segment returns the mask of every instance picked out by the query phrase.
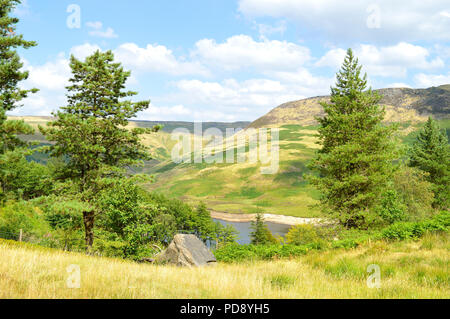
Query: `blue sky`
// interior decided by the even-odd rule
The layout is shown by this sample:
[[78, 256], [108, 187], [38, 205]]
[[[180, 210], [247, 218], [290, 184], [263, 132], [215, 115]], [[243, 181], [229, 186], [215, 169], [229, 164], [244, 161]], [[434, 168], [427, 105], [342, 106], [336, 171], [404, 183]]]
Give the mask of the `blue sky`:
[[133, 72], [128, 87], [140, 92], [136, 99], [152, 99], [151, 107], [139, 115], [138, 119], [153, 120], [223, 121], [254, 120], [282, 103], [308, 97], [327, 94], [347, 48], [352, 47], [367, 71], [370, 85], [375, 88], [390, 87], [405, 87], [420, 88], [450, 83], [450, 5], [448, 1], [385, 0], [357, 1], [313, 0], [206, 0], [175, 1], [60, 0], [26, 0], [14, 13], [21, 19], [17, 32], [24, 34], [26, 39], [38, 41], [39, 46], [19, 51], [31, 76], [22, 86], [39, 88], [40, 92], [26, 99], [23, 107], [13, 111], [11, 115], [48, 115], [65, 104], [65, 86], [70, 75], [68, 60], [71, 53], [82, 59], [96, 50], [113, 50], [117, 59]]

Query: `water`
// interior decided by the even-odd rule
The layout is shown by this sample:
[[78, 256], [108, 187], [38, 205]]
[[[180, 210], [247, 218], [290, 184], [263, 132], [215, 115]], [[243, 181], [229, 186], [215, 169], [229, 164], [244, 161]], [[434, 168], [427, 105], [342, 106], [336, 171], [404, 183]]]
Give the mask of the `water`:
[[[213, 218], [214, 222], [218, 222], [225, 226], [227, 225], [231, 225], [239, 232], [237, 242], [240, 244], [249, 244], [251, 240], [250, 238], [251, 228], [251, 222], [232, 222], [215, 219]], [[278, 235], [284, 237], [292, 226], [288, 225], [275, 223], [271, 222], [265, 222], [269, 229], [273, 235]]]

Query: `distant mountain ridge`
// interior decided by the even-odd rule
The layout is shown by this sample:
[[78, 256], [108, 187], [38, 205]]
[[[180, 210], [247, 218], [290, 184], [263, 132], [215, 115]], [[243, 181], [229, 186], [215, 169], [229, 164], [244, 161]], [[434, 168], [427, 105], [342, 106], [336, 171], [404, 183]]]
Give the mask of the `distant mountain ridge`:
[[[385, 120], [388, 122], [409, 122], [414, 123], [423, 122], [430, 115], [437, 119], [445, 119], [450, 118], [450, 84], [424, 89], [394, 88], [390, 88], [374, 90], [383, 96], [380, 104], [386, 106], [386, 116]], [[329, 102], [329, 96], [319, 96], [282, 104], [252, 123], [248, 127], [257, 128], [268, 126], [276, 126], [290, 124], [297, 124], [306, 126], [317, 124], [315, 117], [324, 115], [323, 109], [319, 102]]]
[[[180, 128], [184, 128], [188, 130], [192, 135], [194, 132], [194, 122], [184, 121], [158, 121], [136, 120], [130, 120], [130, 126], [136, 127], [149, 128], [153, 127], [156, 125], [162, 125], [162, 131], [170, 133], [175, 129]], [[209, 128], [217, 128], [225, 133], [227, 128], [242, 129], [246, 128], [252, 122], [248, 121], [239, 121], [235, 122], [202, 122], [202, 129], [205, 130]], [[46, 123], [54, 120], [54, 117], [50, 116], [8, 116], [9, 119], [22, 120], [35, 127], [36, 129], [38, 125], [45, 125]]]

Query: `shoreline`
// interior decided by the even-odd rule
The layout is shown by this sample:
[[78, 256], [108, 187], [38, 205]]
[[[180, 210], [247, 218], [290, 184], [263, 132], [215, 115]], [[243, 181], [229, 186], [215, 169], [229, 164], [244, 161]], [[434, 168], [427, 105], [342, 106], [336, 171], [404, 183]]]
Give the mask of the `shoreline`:
[[[263, 214], [265, 221], [268, 222], [293, 226], [304, 224], [313, 224], [317, 225], [323, 222], [323, 219], [319, 218], [304, 218], [291, 216], [270, 214]], [[231, 222], [250, 222], [255, 220], [256, 214], [235, 214], [231, 213], [221, 212], [210, 210], [211, 216], [214, 219]]]

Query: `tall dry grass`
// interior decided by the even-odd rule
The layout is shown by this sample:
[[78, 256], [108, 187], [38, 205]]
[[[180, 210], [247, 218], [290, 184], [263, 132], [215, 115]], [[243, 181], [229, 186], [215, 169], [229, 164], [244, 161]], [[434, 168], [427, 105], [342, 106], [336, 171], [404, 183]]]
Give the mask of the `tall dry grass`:
[[[355, 249], [312, 253], [299, 259], [237, 264], [219, 264], [213, 267], [187, 269], [168, 266], [158, 266], [134, 263], [121, 260], [87, 256], [82, 254], [64, 252], [4, 241], [0, 241], [0, 298], [216, 298], [416, 298], [450, 298], [449, 275], [449, 252], [448, 235], [433, 235], [425, 238], [421, 241], [395, 244], [378, 243]], [[379, 264], [381, 268], [381, 289], [368, 288], [366, 282], [366, 266], [372, 263]], [[79, 289], [67, 288], [68, 273], [66, 268], [72, 264], [79, 265], [81, 272], [81, 284]]]

